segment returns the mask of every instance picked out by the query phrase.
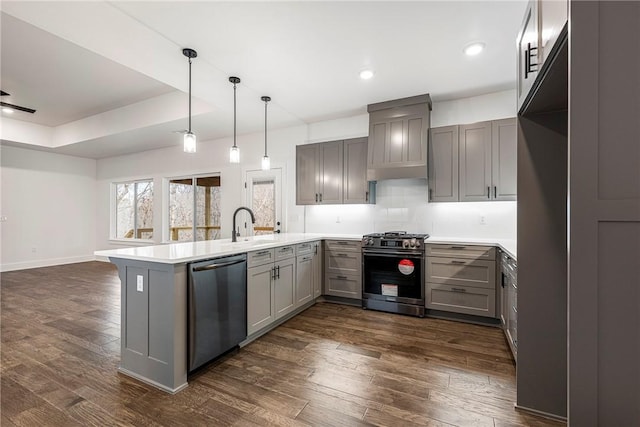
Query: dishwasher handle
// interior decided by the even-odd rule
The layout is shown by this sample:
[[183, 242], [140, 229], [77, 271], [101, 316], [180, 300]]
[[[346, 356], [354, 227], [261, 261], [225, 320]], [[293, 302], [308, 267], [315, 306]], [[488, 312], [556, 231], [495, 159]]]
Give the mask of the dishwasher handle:
[[193, 272], [212, 270], [229, 266], [241, 263], [247, 261], [244, 259], [240, 259], [242, 260], [239, 260], [223, 263], [210, 264], [205, 266], [197, 267], [193, 268]]

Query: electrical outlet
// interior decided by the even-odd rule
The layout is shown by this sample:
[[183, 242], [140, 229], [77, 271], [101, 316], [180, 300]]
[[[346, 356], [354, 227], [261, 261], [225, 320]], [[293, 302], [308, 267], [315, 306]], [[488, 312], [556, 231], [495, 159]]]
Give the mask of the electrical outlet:
[[143, 275], [137, 275], [137, 284], [136, 282], [138, 292], [143, 292], [144, 290], [144, 280]]
[[33, 252], [31, 253], [36, 253], [37, 252], [37, 248], [36, 247], [32, 247], [31, 251]]
[[486, 218], [483, 214], [481, 217], [480, 215], [480, 219], [479, 221], [480, 225], [486, 225]]
[[7, 216], [0, 216], [0, 222], [6, 222], [8, 220]]

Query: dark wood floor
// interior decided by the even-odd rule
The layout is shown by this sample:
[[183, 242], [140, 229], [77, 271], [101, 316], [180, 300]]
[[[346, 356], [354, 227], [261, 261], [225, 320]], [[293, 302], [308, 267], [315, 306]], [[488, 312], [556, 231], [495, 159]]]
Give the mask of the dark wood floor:
[[90, 262], [1, 274], [1, 426], [133, 425], [137, 426], [312, 425], [341, 426], [376, 425], [401, 426], [417, 425], [440, 426], [537, 426], [561, 424], [517, 412], [513, 407], [515, 396], [515, 369], [500, 329], [381, 313], [321, 302], [256, 341], [191, 378], [187, 389], [173, 396], [117, 373], [120, 343], [120, 287], [115, 267], [107, 263]]

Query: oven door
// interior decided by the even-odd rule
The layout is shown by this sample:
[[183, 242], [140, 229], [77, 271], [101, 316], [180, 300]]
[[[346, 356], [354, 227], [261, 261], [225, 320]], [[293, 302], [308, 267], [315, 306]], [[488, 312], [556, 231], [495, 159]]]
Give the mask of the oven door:
[[382, 251], [368, 250], [363, 252], [363, 298], [417, 305], [424, 305], [424, 275], [425, 265], [423, 253], [414, 253], [390, 251]]

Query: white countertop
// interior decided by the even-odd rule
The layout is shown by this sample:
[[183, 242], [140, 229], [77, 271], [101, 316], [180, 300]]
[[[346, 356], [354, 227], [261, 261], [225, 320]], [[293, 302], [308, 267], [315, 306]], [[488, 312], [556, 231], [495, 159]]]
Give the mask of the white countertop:
[[[177, 264], [247, 252], [272, 248], [284, 245], [289, 245], [325, 239], [361, 240], [363, 235], [347, 234], [305, 233], [285, 233], [281, 234], [241, 237], [239, 241], [234, 243], [229, 239], [213, 240], [194, 242], [184, 242], [138, 247], [123, 248], [110, 250], [102, 250], [94, 252], [95, 256], [155, 262], [169, 264]], [[516, 260], [516, 240], [480, 238], [471, 238], [432, 236], [427, 239], [427, 243], [463, 243], [469, 245], [487, 245], [500, 247], [510, 256]]]
[[425, 243], [439, 244], [437, 243], [463, 243], [469, 245], [486, 245], [499, 247], [515, 260], [517, 260], [517, 247], [516, 240], [483, 238], [468, 238], [456, 237], [434, 236], [430, 236]]
[[238, 242], [233, 242], [229, 239], [212, 240], [195, 242], [184, 242], [147, 246], [95, 251], [95, 256], [155, 262], [169, 264], [176, 264], [248, 252], [254, 250], [261, 250], [281, 246], [325, 239], [361, 240], [363, 235], [337, 234], [298, 233], [282, 233], [284, 234], [265, 235], [246, 237], [240, 237]]

